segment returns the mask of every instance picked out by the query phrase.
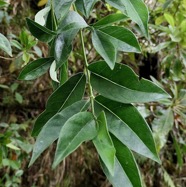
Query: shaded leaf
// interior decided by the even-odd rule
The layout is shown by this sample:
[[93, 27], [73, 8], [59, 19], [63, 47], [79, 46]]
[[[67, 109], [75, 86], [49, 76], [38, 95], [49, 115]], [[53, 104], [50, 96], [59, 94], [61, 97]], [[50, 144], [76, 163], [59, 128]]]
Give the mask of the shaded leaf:
[[156, 149], [151, 130], [146, 122], [135, 107], [133, 105], [129, 104], [124, 104], [113, 101], [105, 98], [101, 96], [97, 96], [95, 100], [95, 105], [97, 113], [98, 113], [103, 110], [105, 111], [108, 127], [109, 131], [115, 136], [125, 145], [130, 149], [138, 153], [158, 162], [159, 162], [159, 160]]
[[129, 30], [125, 28], [117, 26], [107, 26], [107, 27], [99, 29], [102, 32], [108, 36], [106, 37], [110, 37], [112, 41], [112, 42], [117, 50], [127, 52], [138, 52], [138, 54], [141, 50], [138, 42], [137, 39], [133, 33]]
[[106, 35], [98, 30], [94, 30], [92, 33], [92, 41], [93, 45], [96, 50], [103, 58], [110, 68], [113, 69], [116, 61], [116, 51], [117, 53], [115, 46], [113, 44], [111, 39]]
[[155, 101], [166, 98], [170, 97], [165, 91], [150, 81], [142, 78], [140, 81], [139, 78], [128, 66], [121, 64], [116, 64], [114, 69], [112, 71], [103, 60], [92, 64], [88, 67], [91, 72], [91, 83], [94, 89], [100, 93], [100, 94], [109, 99], [124, 103], [146, 102]]
[[29, 29], [33, 36], [37, 38], [39, 40], [43, 42], [49, 42], [53, 39], [56, 34], [56, 33], [37, 23], [28, 18], [26, 18], [27, 24]]
[[123, 12], [127, 11], [126, 12], [128, 16], [129, 17], [135, 22], [138, 24], [141, 30], [146, 37], [148, 36], [148, 18], [149, 20], [148, 10], [146, 6], [142, 0], [117, 0], [113, 1], [111, 0], [107, 0], [105, 1], [114, 7], [122, 11]]
[[99, 155], [106, 166], [111, 174], [112, 175], [114, 174], [114, 170], [115, 156], [115, 152], [116, 152], [111, 138], [109, 134], [107, 124], [106, 117], [104, 112], [101, 112], [97, 119], [98, 127], [98, 134], [94, 140], [93, 141], [94, 144], [97, 150]]
[[84, 101], [79, 101], [75, 103], [66, 108], [60, 112], [54, 115], [44, 126], [38, 136], [35, 143], [31, 160], [29, 166], [31, 166], [44, 150], [48, 147], [59, 137], [60, 131], [63, 126], [68, 119], [79, 112], [86, 110], [88, 107], [89, 106], [85, 104], [88, 102]]
[[120, 13], [115, 13], [117, 14], [111, 14], [101, 19], [94, 24], [93, 23], [93, 27], [97, 29], [111, 25], [116, 22], [123, 21], [123, 20], [127, 20], [129, 18], [125, 15]]
[[124, 184], [128, 187], [142, 187], [142, 185], [139, 170], [137, 164], [133, 155], [131, 151], [116, 138], [113, 135], [112, 138], [114, 145], [116, 149], [116, 159], [115, 172], [113, 176], [112, 176], [103, 164], [103, 162], [102, 161], [102, 165], [104, 172], [108, 178], [111, 183], [112, 183], [114, 187], [121, 187], [123, 183]]
[[97, 134], [96, 126], [94, 120], [93, 121], [93, 116], [91, 113], [87, 112], [81, 112], [73, 116], [65, 123], [60, 132], [59, 138], [58, 140], [57, 147], [54, 160], [53, 167], [54, 168], [67, 156], [80, 146], [80, 144], [86, 141], [93, 139]]
[[47, 102], [46, 109], [37, 119], [35, 123], [34, 128], [32, 134], [33, 136], [37, 136], [40, 131], [47, 121], [57, 113], [59, 112], [68, 106], [69, 106], [75, 102], [81, 100], [83, 96], [86, 82], [85, 74], [80, 73], [73, 76], [56, 90], [49, 98]]
[[94, 6], [97, 1], [98, 0], [76, 0], [75, 4], [78, 10], [85, 16], [87, 17], [85, 18], [88, 18], [90, 14], [90, 13]]
[[10, 43], [6, 37], [0, 33], [0, 49], [7, 53], [9, 56], [12, 56], [12, 51]]
[[41, 58], [34, 61], [33, 61], [24, 67], [20, 74], [18, 78], [20, 80], [32, 80], [37, 78], [42, 75], [46, 73], [52, 63], [54, 59], [53, 57], [48, 57], [50, 58]]
[[84, 28], [88, 26], [84, 19], [76, 12], [74, 11], [69, 11], [69, 12], [63, 20], [59, 23], [58, 32], [58, 33], [62, 33], [60, 32], [65, 31], [74, 30], [74, 29], [78, 31], [80, 29]]

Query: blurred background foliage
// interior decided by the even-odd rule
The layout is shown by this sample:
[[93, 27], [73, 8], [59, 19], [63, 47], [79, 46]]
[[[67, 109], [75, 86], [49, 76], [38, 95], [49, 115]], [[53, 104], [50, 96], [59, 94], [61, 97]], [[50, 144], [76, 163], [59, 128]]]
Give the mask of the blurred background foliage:
[[[92, 144], [85, 144], [69, 157], [55, 170], [51, 170], [51, 161], [53, 157], [53, 152], [54, 146], [45, 152], [32, 167], [28, 168], [28, 164], [30, 157], [34, 140], [30, 135], [33, 124], [36, 118], [44, 109], [46, 101], [52, 90], [52, 85], [48, 74], [43, 76], [35, 81], [22, 82], [17, 80], [18, 75], [22, 67], [31, 61], [40, 57], [47, 57], [47, 46], [42, 43], [37, 41], [28, 31], [25, 22], [25, 17], [33, 18], [36, 13], [43, 8], [47, 0], [7, 0], [9, 1], [0, 0], [0, 38], [4, 43], [0, 42], [0, 187], [70, 187], [109, 187], [110, 185], [99, 167], [98, 159]], [[142, 178], [146, 187], [186, 187], [186, 72], [186, 0], [146, 0], [150, 13], [149, 27], [150, 35], [148, 40], [142, 37], [138, 27], [128, 20], [118, 23], [127, 27], [132, 28], [137, 35], [142, 47], [142, 54], [119, 54], [117, 61], [131, 66], [140, 76], [151, 80], [165, 89], [172, 97], [172, 99], [161, 100], [159, 103], [138, 104], [137, 107], [141, 113], [147, 120], [153, 132], [159, 154], [162, 161], [161, 165], [137, 155], [136, 156], [139, 165], [142, 172]], [[83, 69], [82, 64], [82, 58], [79, 38], [74, 43], [74, 51], [69, 60], [69, 73], [70, 75]], [[89, 24], [96, 22], [97, 19], [117, 11], [103, 2], [99, 1], [92, 12], [90, 19], [86, 20]], [[87, 43], [86, 47], [89, 54], [89, 61], [95, 61], [100, 59], [90, 43], [90, 36], [87, 31], [86, 38]]]

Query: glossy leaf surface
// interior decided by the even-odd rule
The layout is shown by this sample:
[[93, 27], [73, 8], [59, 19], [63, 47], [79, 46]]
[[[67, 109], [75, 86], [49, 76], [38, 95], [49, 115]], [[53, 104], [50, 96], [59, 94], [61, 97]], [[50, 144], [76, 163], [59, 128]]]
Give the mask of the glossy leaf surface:
[[79, 112], [86, 110], [88, 107], [89, 106], [85, 104], [88, 102], [84, 101], [79, 101], [75, 103], [66, 108], [60, 112], [54, 115], [44, 126], [39, 134], [37, 138], [34, 146], [33, 151], [32, 157], [29, 165], [32, 165], [35, 161], [45, 149], [51, 145], [59, 136], [60, 131], [63, 126], [68, 119]]
[[53, 167], [53, 168], [57, 166], [62, 160], [76, 149], [77, 149], [79, 145], [85, 141], [87, 141], [93, 139], [97, 135], [97, 131], [95, 123], [93, 119], [93, 115], [91, 113], [87, 112], [81, 112], [73, 116], [65, 123], [60, 132], [59, 138], [58, 140], [57, 147], [54, 160]]
[[34, 61], [33, 61], [24, 67], [19, 76], [18, 79], [23, 80], [31, 80], [35, 79], [44, 74], [47, 72], [54, 59], [55, 58], [51, 57], [49, 58], [44, 58], [38, 59]]
[[111, 138], [109, 134], [107, 124], [106, 117], [104, 112], [101, 112], [97, 119], [98, 127], [98, 133], [97, 137], [93, 140], [93, 142], [97, 150], [99, 155], [106, 166], [111, 174], [113, 175], [114, 174], [115, 152], [116, 152]]
[[57, 37], [55, 41], [54, 51], [54, 55], [56, 62], [57, 66], [56, 69], [58, 69], [60, 67], [67, 61], [70, 54], [72, 50], [72, 41], [77, 33], [79, 31], [77, 30], [71, 30], [69, 31], [63, 32], [57, 36]]
[[125, 28], [117, 26], [107, 26], [107, 27], [99, 29], [99, 31], [100, 31], [107, 35], [107, 37], [110, 37], [115, 47], [118, 51], [129, 52], [140, 52], [140, 47], [136, 37], [135, 36], [131, 31]]
[[98, 30], [94, 30], [92, 33], [92, 42], [94, 46], [94, 47], [96, 50], [102, 57], [111, 69], [113, 69], [116, 61], [116, 51], [117, 53], [115, 46], [113, 44], [111, 39], [106, 35]]
[[94, 24], [93, 23], [93, 27], [97, 29], [100, 28], [108, 26], [113, 24], [114, 23], [125, 20], [129, 19], [128, 18], [126, 15], [119, 13], [115, 14], [111, 14], [101, 19]]
[[29, 29], [33, 36], [37, 38], [39, 40], [43, 42], [49, 42], [53, 39], [56, 34], [56, 33], [37, 23], [28, 18], [26, 18], [27, 24]]
[[84, 19], [76, 12], [74, 11], [70, 11], [63, 20], [59, 23], [58, 32], [59, 33], [63, 32], [61, 31], [65, 31], [74, 30], [72, 29], [78, 30], [84, 28], [88, 26]]
[[88, 67], [91, 72], [91, 83], [94, 89], [98, 92], [105, 97], [110, 99], [113, 100], [124, 103], [146, 102], [155, 101], [165, 98], [169, 98], [170, 96], [162, 89], [153, 83], [148, 80], [144, 79], [139, 79], [139, 78], [134, 72], [134, 71], [127, 66], [122, 64], [116, 64], [114, 69], [112, 71], [103, 60], [92, 64]]
[[124, 12], [126, 11], [128, 16], [135, 22], [138, 24], [141, 30], [147, 38], [148, 34], [148, 18], [149, 20], [148, 10], [146, 6], [142, 0], [113, 0], [115, 1], [109, 0], [107, 0], [105, 1], [114, 7]]
[[49, 98], [47, 102], [46, 109], [37, 119], [34, 126], [33, 133], [32, 131], [33, 136], [37, 136], [40, 131], [47, 121], [57, 113], [61, 111], [63, 109], [77, 101], [81, 100], [83, 96], [85, 87], [86, 80], [85, 76], [81, 73], [79, 73], [72, 77], [57, 89]]
[[113, 101], [112, 101], [101, 96], [97, 96], [99, 97], [96, 97], [95, 101], [98, 106], [96, 106], [98, 112], [104, 110], [106, 114], [107, 121], [109, 130], [115, 136], [124, 144], [129, 148], [134, 151], [140, 154], [159, 162], [159, 158], [158, 158], [156, 149], [151, 130], [146, 122], [135, 107], [133, 105], [129, 104], [124, 104]]

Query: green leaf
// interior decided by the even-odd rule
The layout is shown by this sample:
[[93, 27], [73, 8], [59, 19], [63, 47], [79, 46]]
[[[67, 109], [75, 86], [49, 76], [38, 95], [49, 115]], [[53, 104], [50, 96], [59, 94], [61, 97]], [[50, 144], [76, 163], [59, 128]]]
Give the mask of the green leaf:
[[[72, 4], [75, 0], [62, 0], [64, 1], [60, 0], [52, 0], [55, 14], [57, 18], [59, 21], [68, 13], [70, 8]], [[50, 6], [50, 0], [48, 0], [48, 6]]]
[[146, 6], [142, 0], [113, 0], [115, 1], [109, 0], [107, 0], [105, 1], [114, 7], [124, 12], [126, 11], [128, 16], [129, 17], [135, 22], [136, 22], [145, 36], [148, 37], [148, 18], [149, 20], [148, 10]]
[[111, 39], [106, 35], [98, 30], [93, 30], [92, 35], [92, 41], [93, 45], [96, 50], [103, 58], [110, 68], [113, 69], [115, 65], [116, 59], [116, 51], [117, 53], [115, 46], [113, 44]]
[[12, 56], [12, 51], [10, 43], [6, 37], [0, 33], [0, 49], [7, 53], [9, 56]]
[[123, 186], [123, 184], [128, 187], [142, 187], [142, 185], [139, 170], [137, 166], [136, 162], [133, 155], [131, 151], [116, 138], [113, 135], [112, 138], [114, 145], [116, 149], [116, 157], [115, 171], [113, 177], [111, 174], [105, 166], [102, 160], [101, 163], [103, 170], [107, 177], [114, 187], [119, 187]]
[[97, 29], [111, 25], [116, 22], [123, 21], [123, 20], [127, 20], [128, 18], [126, 15], [119, 13], [115, 14], [111, 14], [101, 19], [94, 24], [93, 23], [93, 27]]
[[171, 108], [170, 108], [165, 111], [160, 111], [162, 112], [161, 116], [157, 116], [157, 117], [152, 123], [153, 134], [155, 139], [157, 143], [158, 152], [159, 151], [160, 151], [162, 147], [166, 144], [167, 138], [167, 136], [169, 132], [172, 128], [174, 123], [174, 116]]
[[92, 64], [88, 67], [91, 72], [91, 83], [94, 89], [100, 93], [100, 94], [109, 99], [124, 103], [146, 102], [155, 101], [166, 98], [170, 97], [165, 91], [150, 81], [143, 78], [139, 80], [139, 78], [134, 72], [134, 71], [127, 66], [122, 64], [116, 64], [114, 69], [112, 71], [103, 60]]
[[43, 42], [49, 42], [53, 39], [56, 34], [56, 33], [37, 23], [28, 18], [26, 18], [27, 24], [29, 29], [33, 36], [37, 38], [39, 40]]
[[168, 13], [164, 13], [164, 16], [167, 22], [173, 27], [175, 26], [175, 22], [173, 16], [172, 15]]
[[56, 41], [55, 39], [54, 54], [56, 62], [56, 69], [60, 68], [67, 60], [72, 50], [72, 43], [71, 45], [73, 38], [74, 40], [74, 37], [77, 32], [74, 30], [70, 30], [72, 31], [64, 32], [63, 32], [57, 36]]
[[0, 0], [0, 8], [2, 8], [8, 5], [8, 3], [4, 1]]
[[86, 101], [79, 101], [75, 103], [66, 108], [60, 112], [54, 115], [44, 126], [38, 136], [35, 143], [31, 160], [29, 164], [29, 166], [31, 166], [44, 150], [52, 144], [59, 136], [60, 131], [63, 126], [68, 119], [74, 115], [81, 111], [87, 110], [88, 106]]
[[97, 134], [96, 126], [94, 120], [93, 121], [93, 116], [91, 113], [87, 112], [81, 112], [73, 116], [65, 123], [60, 132], [59, 139], [58, 138], [57, 148], [55, 154], [54, 162], [53, 164], [53, 168], [55, 168], [62, 160], [76, 149], [80, 146], [79, 145], [85, 141], [87, 141], [93, 139]]
[[68, 62], [67, 62], [63, 63], [63, 64], [60, 69], [60, 85], [64, 84], [68, 79]]
[[98, 30], [107, 35], [107, 37], [111, 38], [112, 42], [117, 50], [127, 52], [138, 52], [138, 54], [141, 50], [139, 44], [135, 35], [129, 30], [125, 28], [117, 26], [110, 26], [103, 28], [102, 28]]
[[78, 10], [87, 18], [89, 17], [90, 13], [94, 6], [97, 1], [98, 0], [76, 0], [75, 4]]
[[88, 26], [84, 19], [76, 12], [74, 11], [70, 11], [64, 19], [59, 23], [58, 32], [58, 33], [62, 33], [60, 32], [64, 31], [75, 30], [73, 29], [77, 30], [78, 33], [78, 30], [84, 28]]
[[105, 113], [103, 112], [101, 112], [97, 119], [98, 127], [98, 133], [97, 137], [93, 140], [93, 142], [102, 160], [108, 169], [111, 174], [113, 175], [114, 173], [115, 153], [115, 149], [113, 145], [113, 143], [109, 134], [107, 125]]
[[33, 136], [37, 136], [40, 131], [47, 121], [57, 113], [59, 112], [68, 106], [69, 106], [75, 102], [81, 100], [84, 94], [85, 87], [86, 81], [85, 75], [81, 73], [79, 73], [74, 76], [73, 76], [56, 90], [49, 98], [47, 102], [46, 109], [37, 119], [35, 123], [34, 128], [32, 134]]
[[112, 101], [101, 96], [97, 96], [95, 100], [95, 104], [96, 112], [98, 113], [103, 110], [105, 111], [108, 127], [109, 131], [115, 136], [125, 145], [130, 149], [138, 153], [158, 162], [159, 162], [159, 160], [156, 149], [151, 130], [146, 122], [135, 107], [133, 105], [129, 104], [124, 104], [113, 101]]
[[54, 60], [53, 56], [48, 58], [41, 58], [34, 61], [33, 61], [24, 67], [20, 74], [18, 78], [20, 80], [31, 80], [35, 79], [44, 74], [47, 72], [50, 66]]

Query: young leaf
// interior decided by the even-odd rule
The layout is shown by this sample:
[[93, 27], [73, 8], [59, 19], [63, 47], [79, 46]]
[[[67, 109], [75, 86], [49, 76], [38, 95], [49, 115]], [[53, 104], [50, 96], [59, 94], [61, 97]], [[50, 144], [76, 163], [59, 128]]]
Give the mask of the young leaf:
[[60, 131], [63, 126], [68, 119], [79, 112], [86, 110], [87, 110], [88, 106], [86, 101], [79, 101], [75, 103], [66, 108], [60, 112], [54, 115], [44, 126], [38, 136], [34, 145], [32, 157], [30, 162], [29, 166], [31, 166], [44, 150], [52, 144], [59, 136]]
[[47, 102], [46, 109], [37, 119], [35, 123], [34, 128], [32, 134], [33, 136], [37, 136], [40, 131], [47, 121], [57, 113], [61, 111], [63, 109], [77, 101], [81, 100], [83, 96], [86, 82], [85, 74], [79, 73], [72, 77], [57, 89], [49, 98]]
[[111, 14], [101, 19], [94, 24], [93, 23], [93, 27], [97, 29], [111, 25], [116, 22], [123, 21], [123, 20], [127, 20], [128, 18], [126, 15], [119, 13], [115, 14]]
[[115, 1], [109, 0], [107, 0], [105, 1], [114, 7], [124, 12], [126, 11], [128, 16], [129, 17], [135, 22], [136, 22], [145, 36], [148, 37], [148, 18], [149, 20], [148, 10], [146, 6], [142, 0], [113, 0]]
[[64, 19], [59, 23], [58, 32], [58, 33], [62, 33], [60, 32], [64, 31], [75, 30], [73, 29], [78, 30], [84, 28], [88, 26], [84, 19], [76, 12], [74, 11], [70, 11]]
[[20, 80], [31, 80], [35, 79], [44, 74], [45, 74], [51, 65], [54, 59], [53, 57], [48, 57], [50, 58], [41, 58], [34, 61], [33, 61], [24, 67], [20, 74], [18, 78]]
[[114, 173], [115, 154], [115, 149], [113, 145], [113, 143], [109, 134], [107, 125], [105, 113], [104, 112], [100, 112], [102, 113], [98, 116], [97, 121], [99, 126], [98, 127], [98, 133], [97, 137], [93, 140], [93, 142], [97, 150], [99, 155], [106, 166], [111, 174], [113, 175]]
[[93, 116], [91, 113], [87, 112], [81, 112], [73, 116], [65, 123], [60, 132], [59, 139], [58, 138], [57, 148], [55, 154], [54, 162], [53, 164], [53, 168], [55, 168], [62, 160], [76, 149], [80, 146], [79, 145], [85, 141], [92, 140], [97, 134], [96, 126], [94, 120], [93, 121]]
[[129, 104], [124, 104], [113, 101], [112, 101], [101, 96], [97, 96], [95, 100], [95, 105], [97, 112], [97, 113], [103, 110], [105, 111], [109, 131], [115, 136], [125, 145], [132, 150], [138, 153], [158, 162], [159, 162], [159, 160], [156, 149], [151, 130], [146, 122], [135, 107], [133, 105]]
[[7, 53], [9, 56], [12, 56], [12, 51], [10, 43], [6, 37], [0, 33], [0, 49]]
[[111, 174], [105, 166], [105, 165], [102, 160], [101, 163], [103, 170], [107, 177], [114, 187], [119, 187], [123, 186], [123, 184], [128, 187], [142, 187], [142, 185], [139, 170], [136, 163], [135, 159], [131, 151], [116, 138], [113, 135], [112, 138], [114, 145], [116, 149], [116, 158], [115, 171], [113, 177]]
[[133, 33], [129, 30], [125, 28], [117, 26], [109, 26], [100, 29], [98, 30], [107, 35], [107, 37], [111, 38], [112, 42], [117, 50], [119, 51], [128, 52], [138, 52], [138, 54], [141, 50], [138, 42], [137, 39]]
[[98, 30], [94, 30], [92, 33], [92, 42], [96, 50], [103, 58], [110, 68], [113, 69], [115, 65], [116, 59], [116, 52], [117, 52], [115, 47], [112, 42], [111, 38], [110, 38], [106, 35]]
[[53, 39], [56, 34], [56, 33], [37, 23], [28, 18], [26, 18], [27, 24], [29, 29], [33, 36], [37, 38], [39, 40], [43, 42], [49, 42]]
[[139, 80], [139, 78], [128, 66], [121, 64], [116, 64], [114, 69], [112, 71], [103, 60], [92, 64], [88, 67], [91, 72], [91, 83], [94, 89], [100, 93], [100, 94], [109, 99], [124, 103], [146, 102], [155, 101], [166, 98], [170, 97], [165, 91], [153, 83], [148, 80], [144, 79]]
[[87, 18], [89, 17], [90, 13], [94, 6], [97, 1], [98, 0], [76, 0], [75, 4], [78, 10]]

